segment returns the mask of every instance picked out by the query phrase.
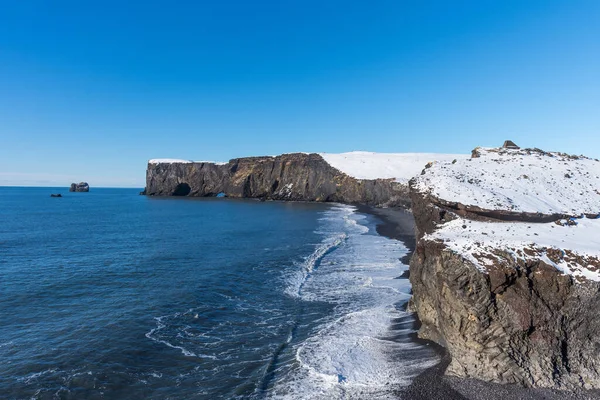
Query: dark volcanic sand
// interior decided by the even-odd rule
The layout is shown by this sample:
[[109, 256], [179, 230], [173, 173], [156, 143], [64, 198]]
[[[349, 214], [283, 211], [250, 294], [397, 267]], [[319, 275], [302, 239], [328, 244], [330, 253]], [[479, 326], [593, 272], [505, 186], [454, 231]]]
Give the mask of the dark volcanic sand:
[[[581, 391], [577, 393], [546, 389], [534, 389], [526, 388], [516, 385], [504, 385], [485, 382], [478, 380], [453, 377], [444, 375], [444, 371], [450, 361], [450, 356], [444, 348], [430, 342], [440, 354], [441, 362], [437, 365], [426, 370], [414, 379], [411, 385], [397, 394], [400, 399], [419, 400], [457, 400], [461, 399], [476, 400], [577, 400], [600, 399], [600, 390], [588, 391]], [[359, 206], [357, 211], [374, 215], [381, 220], [377, 225], [377, 231], [380, 235], [402, 241], [412, 253], [415, 247], [415, 231], [414, 220], [411, 213], [401, 208], [376, 208], [364, 206]], [[411, 255], [407, 255], [402, 261], [408, 264]], [[415, 341], [424, 342], [419, 338], [415, 336]], [[408, 274], [404, 275], [400, 278], [408, 278]], [[419, 324], [418, 319], [414, 323]]]

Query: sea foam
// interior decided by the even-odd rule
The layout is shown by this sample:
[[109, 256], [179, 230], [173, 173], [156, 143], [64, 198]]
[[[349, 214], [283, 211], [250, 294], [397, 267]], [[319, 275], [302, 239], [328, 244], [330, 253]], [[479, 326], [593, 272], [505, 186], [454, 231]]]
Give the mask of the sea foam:
[[410, 297], [410, 285], [407, 279], [397, 279], [408, 267], [399, 261], [409, 251], [401, 242], [370, 233], [368, 218], [355, 212], [354, 207], [338, 206], [324, 213], [318, 232], [324, 239], [299, 269], [300, 285], [291, 283], [289, 289], [303, 301], [331, 303], [334, 312], [319, 324], [305, 340], [291, 344], [295, 353], [293, 365], [277, 378], [267, 397], [284, 399], [386, 398], [393, 397], [393, 392], [407, 386], [416, 375], [440, 360], [430, 348], [415, 343], [411, 336], [414, 332], [412, 316], [401, 310], [402, 306]]

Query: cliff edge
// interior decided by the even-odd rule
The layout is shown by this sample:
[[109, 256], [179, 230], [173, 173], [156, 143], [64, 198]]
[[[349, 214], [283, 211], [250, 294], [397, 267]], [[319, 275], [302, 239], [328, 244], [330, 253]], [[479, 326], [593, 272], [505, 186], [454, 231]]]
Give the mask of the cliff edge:
[[600, 301], [600, 161], [589, 158], [511, 146], [499, 149], [475, 149], [471, 159], [432, 163], [410, 182], [410, 193], [417, 230], [417, 245], [410, 264], [410, 278], [414, 294], [411, 307], [417, 312], [422, 324], [418, 335], [447, 347], [452, 359], [446, 374], [501, 383], [517, 383], [525, 386], [563, 389], [600, 388], [600, 320], [596, 316]]
[[270, 200], [340, 202], [350, 204], [364, 204], [382, 206], [409, 206], [408, 186], [393, 179], [356, 179], [331, 166], [318, 154], [293, 153], [270, 157], [253, 157], [233, 159], [226, 163], [196, 162], [181, 160], [150, 160], [147, 170], [145, 195], [162, 196], [186, 196], [205, 197], [221, 195], [237, 198], [256, 198]]

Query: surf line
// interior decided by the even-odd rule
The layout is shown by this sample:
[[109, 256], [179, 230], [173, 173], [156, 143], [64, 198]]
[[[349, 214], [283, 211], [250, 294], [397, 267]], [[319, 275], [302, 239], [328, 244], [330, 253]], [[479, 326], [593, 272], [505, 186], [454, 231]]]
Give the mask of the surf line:
[[304, 276], [298, 288], [297, 295], [299, 298], [305, 284], [311, 276], [314, 271], [319, 267], [321, 262], [325, 257], [336, 249], [347, 240], [348, 236], [346, 233], [341, 233], [331, 237], [330, 237], [328, 241], [320, 244], [312, 254], [308, 257], [304, 263]]
[[[343, 243], [347, 240], [348, 236], [345, 232], [328, 238], [325, 242], [321, 243], [310, 256], [307, 257], [304, 263], [304, 276], [299, 286], [295, 297], [301, 298], [302, 290], [305, 284], [315, 270], [319, 267], [321, 262], [326, 256], [334, 251]], [[303, 314], [303, 307], [301, 299], [297, 304], [296, 318], [291, 327], [286, 338], [275, 350], [268, 364], [267, 365], [259, 386], [259, 389], [262, 394], [266, 394], [270, 384], [274, 379], [280, 356], [292, 341], [296, 334], [299, 323], [297, 316]]]

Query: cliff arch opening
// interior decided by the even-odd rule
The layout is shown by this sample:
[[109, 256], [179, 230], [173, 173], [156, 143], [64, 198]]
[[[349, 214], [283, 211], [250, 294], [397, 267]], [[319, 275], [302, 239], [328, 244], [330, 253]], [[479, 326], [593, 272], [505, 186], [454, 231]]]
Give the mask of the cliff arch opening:
[[175, 189], [172, 194], [174, 196], [188, 196], [191, 191], [191, 187], [186, 183], [179, 183]]

